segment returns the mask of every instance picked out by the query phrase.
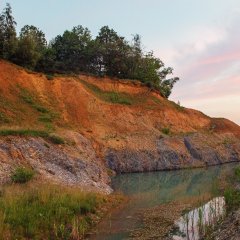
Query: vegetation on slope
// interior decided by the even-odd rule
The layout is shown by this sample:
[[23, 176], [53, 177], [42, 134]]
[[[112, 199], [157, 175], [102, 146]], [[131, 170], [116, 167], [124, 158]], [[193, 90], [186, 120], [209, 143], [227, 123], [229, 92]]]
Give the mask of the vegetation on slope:
[[75, 27], [71, 30], [66, 30], [63, 34], [56, 37], [48, 44], [44, 33], [35, 26], [26, 25], [21, 30], [19, 36], [17, 36], [16, 29], [16, 23], [13, 18], [11, 6], [8, 4], [0, 16], [0, 58], [8, 60], [25, 67], [34, 70], [47, 73], [47, 75], [57, 73], [77, 73], [84, 72], [100, 76], [106, 75], [119, 78], [128, 79], [136, 79], [146, 84], [146, 86], [159, 90], [163, 96], [168, 97], [175, 83], [179, 80], [177, 77], [169, 78], [167, 76], [173, 73], [173, 69], [169, 67], [165, 67], [163, 62], [158, 58], [153, 55], [153, 52], [144, 52], [141, 42], [140, 35], [135, 35], [131, 42], [127, 41], [124, 37], [120, 36], [112, 29], [107, 26], [102, 27], [95, 39], [92, 38], [91, 33], [88, 28], [85, 28], [80, 25]]
[[235, 170], [233, 178], [230, 180], [232, 181], [230, 186], [227, 187], [227, 189], [225, 189], [225, 193], [224, 194], [227, 206], [230, 211], [234, 209], [238, 209], [240, 206], [240, 192], [238, 188], [237, 187], [233, 187], [235, 184], [235, 186], [239, 184], [240, 182], [240, 167], [237, 167]]
[[34, 177], [35, 173], [32, 169], [24, 167], [17, 167], [13, 173], [12, 172], [11, 180], [15, 183], [19, 183], [21, 184], [29, 182], [33, 177]]
[[26, 136], [35, 137], [41, 137], [46, 139], [50, 141], [55, 144], [64, 144], [64, 139], [58, 136], [47, 133], [49, 132], [39, 130], [21, 129], [0, 129], [0, 136], [21, 136], [28, 137]]
[[134, 101], [134, 99], [130, 94], [118, 92], [116, 91], [104, 91], [102, 90], [98, 87], [97, 86], [82, 80], [81, 82], [96, 95], [96, 96], [105, 101], [108, 102], [115, 104], [132, 105]]

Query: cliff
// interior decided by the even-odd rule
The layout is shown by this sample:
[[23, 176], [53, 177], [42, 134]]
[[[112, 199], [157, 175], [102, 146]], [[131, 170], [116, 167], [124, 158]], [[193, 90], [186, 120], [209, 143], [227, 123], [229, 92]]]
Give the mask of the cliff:
[[0, 136], [0, 182], [8, 181], [12, 170], [19, 165], [28, 165], [36, 169], [40, 178], [46, 178], [64, 183], [96, 188], [107, 191], [111, 191], [108, 187], [110, 169], [116, 172], [132, 172], [187, 168], [220, 164], [229, 162], [240, 161], [240, 126], [226, 119], [213, 119], [198, 111], [182, 107], [168, 100], [136, 81], [101, 78], [83, 75], [75, 76], [46, 76], [42, 74], [30, 72], [7, 62], [0, 61], [0, 130], [12, 129], [16, 130], [23, 129], [39, 130], [58, 135], [65, 140], [65, 144], [56, 145], [43, 138], [31, 136]]

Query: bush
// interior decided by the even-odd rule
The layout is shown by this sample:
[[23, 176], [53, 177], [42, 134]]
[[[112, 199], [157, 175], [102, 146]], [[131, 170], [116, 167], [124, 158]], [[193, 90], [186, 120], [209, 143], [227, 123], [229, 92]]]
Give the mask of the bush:
[[168, 135], [170, 134], [170, 129], [168, 128], [163, 128], [162, 131], [163, 134]]
[[34, 174], [34, 171], [30, 169], [22, 167], [18, 167], [12, 175], [11, 178], [14, 183], [21, 183], [21, 184], [25, 183], [29, 181], [33, 178]]
[[238, 208], [240, 205], [240, 191], [237, 190], [232, 188], [227, 188], [224, 193], [224, 195], [226, 203], [228, 209], [230, 210], [234, 208]]
[[240, 167], [236, 167], [238, 168], [235, 168], [235, 175], [238, 181], [239, 179], [240, 181]]
[[53, 80], [54, 78], [54, 76], [49, 74], [46, 75], [47, 80]]
[[50, 135], [48, 139], [53, 143], [56, 144], [64, 144], [65, 143], [64, 139], [61, 138], [61, 137], [54, 135]]

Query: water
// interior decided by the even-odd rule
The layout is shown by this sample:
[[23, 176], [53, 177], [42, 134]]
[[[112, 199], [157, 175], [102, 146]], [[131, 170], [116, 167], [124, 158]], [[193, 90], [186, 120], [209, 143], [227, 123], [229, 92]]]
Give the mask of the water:
[[175, 233], [171, 235], [173, 240], [199, 240], [201, 236], [205, 233], [209, 227], [211, 228], [220, 220], [225, 216], [225, 201], [224, 197], [217, 197], [203, 205], [185, 214], [179, 219], [175, 222]]
[[[120, 210], [116, 210], [103, 221], [99, 225], [96, 231], [96, 235], [92, 236], [91, 239], [98, 240], [118, 240], [127, 239], [131, 231], [142, 225], [141, 219], [139, 219], [139, 211], [173, 201], [194, 197], [199, 197], [201, 200], [203, 195], [212, 194], [216, 185], [218, 179], [222, 178], [225, 175], [230, 174], [237, 164], [227, 164], [224, 165], [200, 169], [169, 171], [145, 173], [136, 173], [119, 175], [112, 179], [112, 185], [115, 191], [118, 191], [130, 197], [130, 200], [124, 208]], [[180, 219], [179, 227], [183, 232], [184, 224]]]

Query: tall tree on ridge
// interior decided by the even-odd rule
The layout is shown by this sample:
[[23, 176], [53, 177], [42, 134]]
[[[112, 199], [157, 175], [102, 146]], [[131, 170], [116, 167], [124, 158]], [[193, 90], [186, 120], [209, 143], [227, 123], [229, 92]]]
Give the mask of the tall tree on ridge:
[[21, 65], [32, 69], [36, 69], [35, 68], [43, 53], [47, 45], [47, 42], [45, 38], [45, 34], [40, 30], [36, 27], [27, 25], [22, 28], [20, 33], [18, 47], [15, 56], [15, 62]]
[[9, 60], [11, 60], [15, 52], [17, 46], [16, 27], [16, 23], [13, 16], [12, 15], [12, 9], [9, 3], [7, 3], [5, 8], [0, 16], [0, 57]]

